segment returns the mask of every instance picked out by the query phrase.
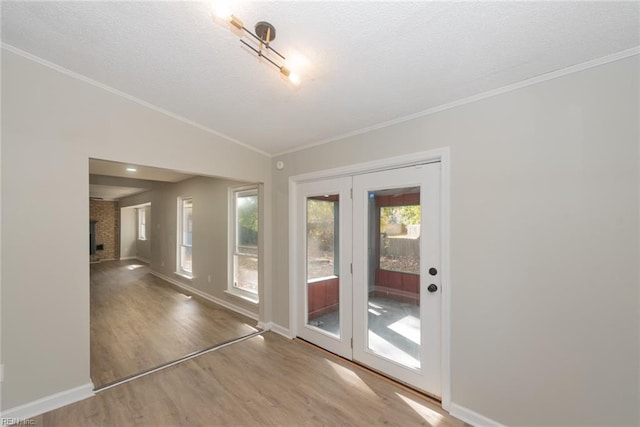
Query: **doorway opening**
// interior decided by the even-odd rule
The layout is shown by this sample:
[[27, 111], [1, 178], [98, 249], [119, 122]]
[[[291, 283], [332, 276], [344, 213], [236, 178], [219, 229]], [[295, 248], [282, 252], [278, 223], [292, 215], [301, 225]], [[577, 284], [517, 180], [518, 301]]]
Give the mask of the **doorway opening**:
[[[214, 177], [207, 177], [140, 165], [90, 159], [90, 220], [103, 227], [89, 236], [95, 244], [90, 267], [91, 377], [95, 387], [99, 390], [206, 349], [254, 334], [260, 330], [257, 326], [259, 302], [257, 296], [253, 302], [228, 293], [230, 269], [229, 231], [231, 227], [229, 192], [231, 188], [251, 185], [259, 195], [260, 184]], [[254, 236], [256, 281], [260, 267], [258, 257], [261, 232], [257, 223], [261, 206], [255, 203], [255, 221], [244, 224]], [[109, 218], [96, 214], [95, 205], [107, 206]], [[189, 200], [189, 206], [185, 208], [184, 200]]]

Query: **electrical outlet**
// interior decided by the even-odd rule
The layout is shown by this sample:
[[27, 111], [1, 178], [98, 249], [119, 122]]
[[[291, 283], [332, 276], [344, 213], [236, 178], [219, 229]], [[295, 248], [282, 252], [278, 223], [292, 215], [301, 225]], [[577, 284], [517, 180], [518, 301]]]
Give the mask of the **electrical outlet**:
[[163, 260], [161, 263], [162, 268], [163, 267], [165, 266], [165, 262]]
[[0, 364], [0, 382], [3, 382], [4, 380], [4, 364]]
[[208, 283], [211, 283], [211, 277], [212, 276], [208, 275]]

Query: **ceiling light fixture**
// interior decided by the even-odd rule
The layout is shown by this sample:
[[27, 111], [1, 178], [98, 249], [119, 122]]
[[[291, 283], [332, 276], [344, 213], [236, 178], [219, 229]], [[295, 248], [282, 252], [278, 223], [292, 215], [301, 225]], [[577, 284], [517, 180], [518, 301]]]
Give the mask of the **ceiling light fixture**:
[[[286, 58], [269, 44], [276, 38], [276, 30], [273, 25], [265, 21], [258, 22], [255, 26], [255, 33], [246, 28], [241, 20], [233, 15], [230, 11], [222, 6], [218, 7], [214, 7], [213, 11], [215, 16], [228, 23], [238, 30], [251, 36], [254, 40], [253, 45], [242, 39], [239, 40], [243, 45], [252, 50], [259, 58], [263, 58], [279, 70], [282, 75], [295, 85], [300, 84], [300, 79], [299, 75], [286, 66]], [[282, 62], [281, 66], [278, 62]]]
[[128, 167], [127, 166], [126, 171], [131, 172], [136, 172], [137, 170], [137, 169], [132, 167]]

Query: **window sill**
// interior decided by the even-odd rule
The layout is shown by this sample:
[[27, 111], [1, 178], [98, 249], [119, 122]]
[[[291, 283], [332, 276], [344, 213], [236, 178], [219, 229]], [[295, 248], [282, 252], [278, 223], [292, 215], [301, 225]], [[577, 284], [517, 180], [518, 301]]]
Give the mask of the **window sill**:
[[258, 295], [253, 296], [243, 293], [232, 291], [228, 289], [224, 291], [225, 293], [234, 297], [239, 298], [253, 304], [257, 304], [259, 303], [259, 299]]
[[183, 272], [175, 272], [173, 273], [183, 278], [187, 279], [191, 281], [193, 278], [193, 276]]

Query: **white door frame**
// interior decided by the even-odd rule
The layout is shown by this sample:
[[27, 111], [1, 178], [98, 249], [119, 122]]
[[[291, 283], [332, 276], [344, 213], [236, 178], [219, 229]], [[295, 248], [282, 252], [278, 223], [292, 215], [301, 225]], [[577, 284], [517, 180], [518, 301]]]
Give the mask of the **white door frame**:
[[441, 396], [443, 409], [449, 411], [451, 403], [451, 384], [450, 359], [451, 325], [450, 319], [451, 307], [450, 256], [450, 148], [445, 147], [437, 149], [379, 160], [293, 176], [289, 177], [289, 330], [291, 337], [297, 336], [297, 295], [298, 259], [300, 252], [296, 238], [297, 210], [297, 184], [304, 182], [344, 176], [349, 176], [438, 161], [441, 163], [441, 261], [442, 317], [441, 325], [442, 329], [441, 358]]
[[[339, 287], [339, 334], [336, 336], [308, 323], [308, 297], [309, 285], [307, 272], [298, 270], [300, 276], [295, 282], [299, 284], [304, 283], [306, 290], [298, 291], [297, 320], [301, 322], [296, 327], [296, 335], [315, 343], [327, 350], [346, 358], [352, 358], [352, 279], [352, 273], [348, 270], [351, 262], [352, 232], [351, 224], [352, 218], [352, 205], [349, 199], [352, 185], [352, 177], [343, 177], [338, 179], [318, 180], [302, 184], [296, 188], [300, 191], [295, 195], [301, 202], [297, 209], [298, 218], [305, 218], [307, 214], [307, 207], [305, 201], [306, 197], [328, 194], [339, 194], [339, 202], [338, 235], [333, 237], [337, 238], [339, 250], [339, 256], [336, 260], [339, 267], [338, 275]], [[300, 253], [306, 262], [307, 259], [307, 228], [308, 224], [306, 219], [299, 224], [297, 246], [304, 249]]]

